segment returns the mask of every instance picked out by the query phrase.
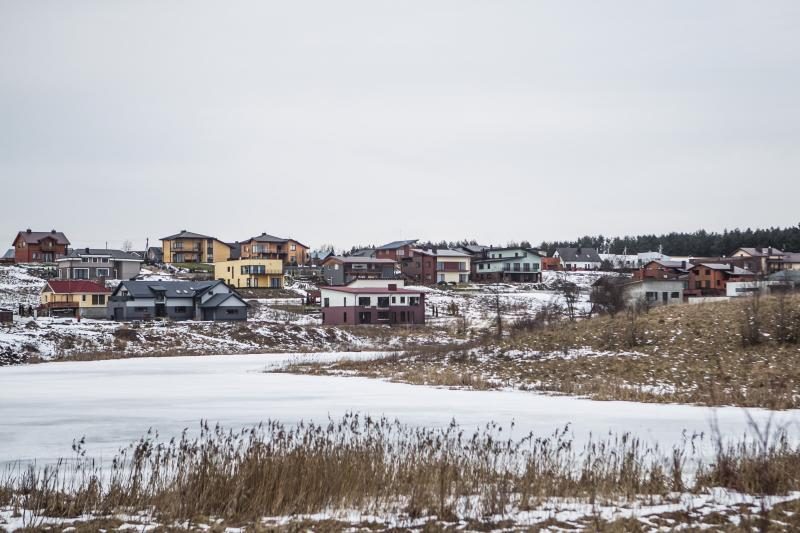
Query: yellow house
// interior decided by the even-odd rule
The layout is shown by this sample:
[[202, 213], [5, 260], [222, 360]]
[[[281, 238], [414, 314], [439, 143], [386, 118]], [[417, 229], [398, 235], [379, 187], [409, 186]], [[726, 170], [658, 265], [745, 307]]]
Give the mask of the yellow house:
[[210, 263], [229, 260], [231, 253], [231, 246], [213, 237], [208, 236], [182, 230], [180, 233], [162, 238], [163, 259], [165, 263]]
[[40, 295], [40, 308], [43, 313], [50, 316], [57, 315], [67, 315], [75, 317], [96, 318], [107, 318], [107, 301], [112, 291], [101, 284], [86, 280], [50, 280], [43, 288]]
[[283, 288], [283, 261], [279, 259], [240, 259], [236, 260], [222, 261], [214, 263], [214, 278], [220, 280], [235, 288]]

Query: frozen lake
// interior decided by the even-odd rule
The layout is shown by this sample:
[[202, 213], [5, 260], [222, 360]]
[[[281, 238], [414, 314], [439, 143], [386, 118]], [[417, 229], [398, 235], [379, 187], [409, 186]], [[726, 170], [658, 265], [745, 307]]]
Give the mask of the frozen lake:
[[[411, 425], [444, 426], [454, 419], [461, 425], [470, 429], [493, 420], [508, 427], [512, 420], [517, 424], [512, 434], [520, 436], [532, 430], [538, 435], [548, 435], [569, 422], [576, 440], [613, 433], [630, 432], [666, 448], [681, 440], [683, 431], [708, 433], [714, 410], [692, 406], [603, 402], [512, 391], [462, 391], [397, 384], [361, 378], [321, 377], [264, 373], [265, 368], [279, 366], [295, 358], [323, 359], [376, 357], [368, 352], [351, 354], [206, 356], [202, 357], [146, 358], [90, 362], [65, 362], [0, 368], [0, 464], [34, 460], [41, 463], [72, 456], [72, 440], [86, 436], [87, 455], [108, 461], [116, 451], [154, 428], [164, 440], [180, 434], [185, 428], [196, 429], [201, 418], [234, 429], [255, 424], [269, 418], [294, 423], [302, 419], [320, 421], [352, 411], [387, 416]], [[721, 408], [714, 411], [725, 435], [738, 438], [747, 432], [747, 418], [740, 408]], [[798, 424], [800, 410], [774, 413], [776, 422]], [[765, 421], [770, 415], [770, 411], [750, 410], [756, 420]]]

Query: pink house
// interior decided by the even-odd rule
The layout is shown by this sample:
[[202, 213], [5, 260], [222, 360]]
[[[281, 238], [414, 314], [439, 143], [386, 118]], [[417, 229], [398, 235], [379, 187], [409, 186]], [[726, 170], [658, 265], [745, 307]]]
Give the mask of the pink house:
[[401, 324], [425, 324], [425, 294], [421, 291], [402, 288], [402, 281], [374, 280], [370, 283], [365, 280], [358, 280], [347, 286], [322, 287], [320, 291], [323, 325]]

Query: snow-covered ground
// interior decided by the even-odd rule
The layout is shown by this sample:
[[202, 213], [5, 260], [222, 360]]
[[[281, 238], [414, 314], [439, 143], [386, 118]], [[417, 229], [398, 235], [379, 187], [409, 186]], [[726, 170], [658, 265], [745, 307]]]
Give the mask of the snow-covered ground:
[[20, 304], [26, 305], [39, 306], [39, 295], [46, 282], [41, 278], [31, 274], [27, 268], [14, 265], [0, 265], [0, 307], [10, 308], [16, 312]]
[[[747, 415], [739, 408], [710, 409], [687, 405], [603, 402], [514, 391], [469, 391], [398, 384], [363, 378], [310, 376], [263, 372], [290, 363], [310, 359], [328, 362], [342, 357], [365, 358], [382, 356], [374, 351], [357, 353], [291, 354], [146, 358], [88, 362], [63, 362], [0, 368], [0, 464], [21, 461], [51, 462], [61, 457], [70, 457], [72, 440], [85, 436], [87, 455], [108, 461], [115, 452], [153, 428], [164, 439], [179, 435], [185, 428], [196, 429], [201, 418], [233, 429], [250, 426], [270, 418], [290, 423], [306, 420], [324, 421], [353, 411], [397, 418], [408, 425], [445, 426], [453, 419], [466, 428], [475, 428], [494, 420], [507, 428], [514, 422], [513, 434], [519, 437], [531, 431], [543, 437], [568, 424], [578, 444], [593, 436], [598, 437], [629, 432], [666, 450], [694, 433], [708, 433], [715, 415], [724, 434], [736, 439], [748, 432]], [[773, 415], [775, 423], [799, 423], [800, 411], [771, 412], [757, 409], [748, 411], [761, 424]]]

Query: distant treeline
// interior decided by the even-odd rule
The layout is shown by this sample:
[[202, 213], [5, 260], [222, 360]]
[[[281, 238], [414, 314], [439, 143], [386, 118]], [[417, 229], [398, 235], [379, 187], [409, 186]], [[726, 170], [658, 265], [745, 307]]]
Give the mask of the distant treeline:
[[[784, 228], [774, 227], [762, 229], [742, 229], [725, 230], [721, 233], [698, 230], [694, 232], [675, 232], [659, 235], [645, 235], [618, 237], [594, 236], [584, 236], [574, 241], [544, 241], [536, 248], [550, 255], [559, 247], [583, 247], [596, 249], [603, 253], [617, 254], [656, 251], [661, 250], [664, 254], [675, 256], [718, 257], [729, 255], [739, 247], [772, 247], [791, 252], [800, 252], [800, 223], [796, 226]], [[464, 239], [459, 241], [420, 242], [415, 245], [422, 248], [455, 248], [460, 246], [480, 244], [475, 239]], [[494, 246], [534, 248], [529, 241], [512, 241]], [[347, 255], [363, 248], [374, 248], [375, 244], [354, 246], [344, 253]]]
[[602, 253], [620, 254], [662, 250], [663, 254], [675, 256], [719, 257], [728, 255], [740, 247], [774, 247], [785, 251], [796, 252], [800, 251], [800, 224], [794, 227], [781, 228], [775, 227], [761, 229], [725, 230], [721, 233], [698, 230], [694, 232], [675, 232], [659, 235], [641, 235], [609, 238], [601, 235], [595, 236], [585, 236], [575, 241], [551, 242], [542, 242], [540, 248], [550, 255], [557, 247], [583, 247], [596, 248]]

